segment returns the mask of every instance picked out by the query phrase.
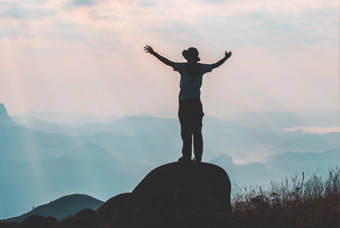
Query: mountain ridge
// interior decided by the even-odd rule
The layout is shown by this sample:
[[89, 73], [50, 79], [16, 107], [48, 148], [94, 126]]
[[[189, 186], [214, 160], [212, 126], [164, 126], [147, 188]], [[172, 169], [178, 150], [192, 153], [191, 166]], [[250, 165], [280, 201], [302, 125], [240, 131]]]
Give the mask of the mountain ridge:
[[55, 200], [45, 204], [35, 207], [30, 211], [22, 215], [6, 219], [1, 221], [8, 222], [21, 222], [27, 218], [32, 215], [39, 215], [45, 217], [53, 216], [59, 220], [68, 216], [73, 215], [85, 208], [89, 208], [95, 210], [97, 210], [104, 202], [97, 199], [91, 196], [84, 194], [72, 194], [70, 195], [63, 196]]
[[86, 125], [87, 124], [93, 122], [109, 122], [117, 120], [123, 117], [116, 115], [105, 116], [101, 116], [90, 114], [86, 114], [78, 112], [65, 110], [63, 111], [41, 111], [31, 110], [26, 113], [26, 116], [34, 117], [48, 122], [62, 124], [60, 125], [66, 124], [70, 124], [76, 126]]
[[7, 110], [4, 104], [2, 103], [0, 103], [0, 124], [5, 125], [5, 124], [8, 125], [12, 125], [14, 124], [13, 120], [9, 117]]

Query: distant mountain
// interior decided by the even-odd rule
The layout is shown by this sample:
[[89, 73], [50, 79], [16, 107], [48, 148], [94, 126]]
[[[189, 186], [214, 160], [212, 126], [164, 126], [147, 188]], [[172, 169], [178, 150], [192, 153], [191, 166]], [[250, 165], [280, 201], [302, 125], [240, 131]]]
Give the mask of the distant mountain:
[[242, 165], [234, 163], [231, 156], [224, 154], [220, 155], [210, 161], [212, 163], [220, 166], [225, 169], [229, 176], [232, 184], [237, 184], [238, 186], [247, 185], [259, 186], [264, 185], [269, 185], [271, 180], [275, 180], [278, 182], [282, 179], [287, 177], [288, 178], [297, 174], [300, 178], [302, 172], [309, 173], [313, 173], [319, 171], [327, 175], [327, 172], [330, 167], [340, 166], [340, 147], [338, 147], [321, 153], [303, 152], [305, 153], [297, 152], [288, 152], [280, 153], [266, 157], [263, 162], [255, 162]]
[[176, 159], [179, 155], [176, 150], [172, 149], [172, 145], [154, 145], [159, 143], [158, 141], [152, 142], [151, 140], [147, 141], [138, 137], [132, 136], [128, 136], [118, 135], [110, 133], [104, 132], [100, 132], [93, 135], [84, 135], [77, 138], [82, 142], [91, 142], [96, 144], [115, 156], [122, 164], [134, 162], [134, 161], [143, 164], [156, 164], [163, 163], [167, 161]]
[[270, 149], [270, 151], [277, 152], [284, 152], [288, 151], [295, 152], [322, 152], [331, 149], [331, 148], [340, 147], [340, 132], [332, 132], [334, 133], [318, 134], [306, 134], [294, 137], [281, 144], [278, 145]]
[[113, 115], [111, 116], [101, 116], [86, 114], [70, 111], [57, 111], [53, 112], [49, 111], [37, 111], [33, 110], [26, 113], [26, 116], [34, 117], [47, 122], [56, 123], [63, 125], [84, 125], [95, 122], [113, 122], [123, 117], [120, 116]]
[[[86, 189], [90, 192], [100, 192], [102, 196], [109, 197], [114, 193], [117, 194], [123, 191], [130, 191], [136, 181], [137, 182], [140, 177], [139, 175], [134, 176], [129, 173], [128, 170], [123, 168], [121, 163], [111, 154], [96, 144], [94, 143], [86, 143], [68, 152], [52, 163], [46, 163], [46, 169], [49, 168], [49, 177], [55, 180], [62, 185], [69, 186], [75, 191], [81, 191], [81, 189]], [[101, 189], [105, 186], [105, 189]]]
[[[106, 123], [93, 123], [82, 126], [61, 125], [42, 121], [36, 119], [24, 117], [13, 117], [17, 122], [32, 129], [46, 132], [70, 135], [79, 135], [80, 143], [93, 142], [110, 152], [113, 150], [125, 151], [122, 156], [118, 155], [119, 159], [125, 160], [133, 158], [137, 161], [154, 163], [152, 161], [165, 162], [171, 160], [176, 160], [179, 155], [175, 152], [181, 150], [180, 126], [178, 118], [162, 118], [147, 116], [129, 116], [112, 122]], [[204, 146], [210, 153], [204, 153], [205, 159], [211, 159], [222, 152], [227, 150], [230, 155], [237, 159], [248, 161], [254, 159], [248, 155], [262, 153], [270, 148], [274, 149], [270, 153], [277, 151], [284, 152], [289, 150], [294, 151], [289, 147], [285, 147], [284, 143], [294, 139], [294, 137], [305, 135], [304, 131], [288, 132], [265, 130], [260, 130], [244, 126], [218, 118], [209, 116], [204, 118], [203, 123]], [[322, 141], [314, 143], [318, 145], [313, 147], [315, 151], [319, 146], [321, 151], [329, 149], [337, 145], [327, 143], [322, 146]], [[313, 151], [308, 141], [300, 141], [299, 151]]]
[[[51, 123], [31, 117], [14, 117], [10, 117], [19, 125], [24, 126], [33, 130], [47, 133], [67, 135], [68, 136], [78, 136], [77, 138], [73, 138], [77, 145], [83, 144], [87, 142], [91, 142], [95, 143], [111, 153], [117, 155], [118, 159], [122, 161], [127, 160], [131, 161], [132, 159], [143, 163], [154, 163], [154, 161], [160, 161], [164, 162], [175, 159], [179, 154], [173, 155], [173, 150], [169, 150], [170, 147], [164, 148], [164, 145], [153, 145], [155, 144], [159, 144], [159, 140], [145, 140], [143, 134], [142, 136], [132, 131], [128, 132], [127, 133], [123, 126], [118, 127], [112, 126], [115, 130], [110, 129], [107, 125], [115, 125], [112, 123], [93, 123], [89, 125], [80, 126], [66, 125], [62, 125], [54, 123]], [[117, 134], [114, 134], [104, 131], [113, 131]], [[175, 137], [180, 140], [178, 133]], [[144, 131], [148, 131], [147, 127]], [[129, 135], [136, 135], [134, 136], [127, 136]], [[161, 153], [158, 151], [164, 151]]]
[[3, 104], [0, 104], [0, 165], [3, 163], [7, 164], [14, 162], [18, 163], [23, 162], [34, 162], [46, 159], [53, 157], [59, 156], [65, 152], [65, 149], [71, 148], [76, 145], [72, 138], [61, 135], [53, 134], [48, 134], [41, 132], [34, 131], [22, 126], [18, 125], [8, 116], [7, 111]]
[[[246, 156], [247, 151], [248, 152], [254, 153], [254, 151], [261, 150], [275, 146], [285, 141], [291, 137], [287, 136], [280, 136], [272, 132], [261, 131], [230, 122], [214, 117], [204, 117], [203, 124], [204, 146], [210, 152], [205, 155], [212, 156], [207, 159], [211, 159], [226, 150], [235, 152], [231, 156]], [[155, 146], [158, 147], [159, 155], [166, 155], [175, 151], [181, 151], [180, 124], [177, 118], [161, 118], [146, 116], [131, 116], [116, 121], [112, 123], [100, 123], [90, 124], [86, 126], [103, 132], [109, 132], [115, 135], [132, 136], [138, 138]], [[172, 157], [172, 159], [176, 159], [180, 154], [177, 153], [176, 157]]]
[[[34, 205], [39, 204], [57, 196], [80, 192], [103, 199], [107, 199], [113, 195], [130, 191], [136, 183], [152, 169], [165, 163], [176, 161], [181, 155], [182, 141], [180, 135], [180, 125], [177, 118], [160, 118], [148, 116], [129, 116], [112, 122], [102, 123], [93, 123], [80, 126], [64, 125], [43, 121], [32, 117], [19, 120], [28, 122], [27, 128], [12, 121], [8, 115], [5, 106], [0, 104], [0, 184], [1, 188], [0, 201], [0, 218], [5, 218], [25, 212]], [[322, 152], [337, 146], [339, 134], [335, 133], [314, 136], [300, 131], [291, 133], [255, 129], [218, 118], [208, 116], [203, 119], [203, 134], [204, 146], [203, 161], [209, 160], [224, 167], [228, 172], [233, 183], [252, 184], [264, 183], [276, 177], [286, 176], [285, 169], [277, 172], [268, 165], [277, 163], [261, 163], [252, 161], [260, 161], [277, 150], [281, 152], [294, 151], [310, 152], [317, 151]], [[211, 160], [224, 153], [231, 157], [222, 156], [215, 160]], [[244, 165], [235, 164], [240, 161], [249, 163]], [[287, 166], [293, 171], [299, 164], [295, 166]], [[303, 159], [298, 161], [303, 164]]]
[[274, 131], [277, 135], [284, 136], [294, 137], [299, 136], [306, 134], [308, 134], [308, 133], [300, 129], [297, 129], [293, 131], [286, 131], [278, 130], [274, 130]]
[[320, 110], [316, 110], [300, 112], [244, 112], [238, 113], [234, 115], [226, 117], [224, 119], [246, 126], [254, 128], [267, 129], [279, 129], [286, 128], [307, 126], [314, 127], [332, 127], [339, 126], [340, 124], [339, 120], [340, 112], [339, 110], [321, 109]]
[[268, 169], [267, 169], [265, 164], [260, 162], [254, 162], [243, 165], [241, 164], [237, 164], [233, 163], [233, 158], [225, 154], [222, 154], [211, 160], [210, 163], [217, 165], [221, 167], [226, 171], [229, 176], [230, 180], [233, 185], [236, 184], [239, 186], [248, 185], [252, 185], [254, 186], [268, 184], [273, 177]]
[[90, 167], [90, 163], [100, 163], [102, 164], [108, 162], [112, 165], [118, 165], [117, 162], [112, 154], [110, 154], [102, 148], [94, 143], [86, 143], [76, 148], [75, 148], [61, 156], [58, 160], [63, 163], [71, 163], [69, 164], [81, 163], [86, 166], [88, 162]]
[[77, 194], [72, 195], [67, 195], [55, 200], [50, 202], [50, 203], [35, 207], [33, 210], [20, 216], [15, 217], [4, 220], [4, 222], [21, 222], [31, 215], [39, 215], [45, 217], [53, 216], [59, 220], [66, 217], [70, 215], [74, 215], [81, 210], [87, 208], [97, 210], [104, 202], [87, 195]]
[[314, 172], [318, 169], [322, 170], [327, 171], [329, 167], [340, 166], [340, 146], [335, 148], [331, 149], [321, 153], [305, 152], [304, 153], [300, 152], [290, 152], [278, 153], [268, 157], [265, 159], [266, 163], [265, 163], [268, 169], [272, 170], [278, 173], [282, 173], [291, 174], [298, 172], [308, 172], [306, 171]]
[[258, 147], [265, 147], [269, 145], [274, 145], [281, 141], [287, 138], [280, 136], [273, 132], [265, 131], [243, 126], [238, 124], [215, 117], [206, 117], [204, 121], [204, 126], [203, 131], [208, 138], [206, 136], [206, 140], [211, 141], [211, 143], [218, 144], [224, 141], [228, 145], [238, 145], [238, 148], [248, 148], [254, 149]]
[[27, 210], [31, 206], [53, 196], [67, 194], [74, 192], [83, 192], [104, 198], [109, 197], [122, 191], [127, 191], [131, 189], [139, 176], [123, 171], [119, 165], [119, 162], [111, 155], [120, 152], [112, 147], [111, 154], [105, 151], [100, 147], [79, 138], [69, 137], [62, 135], [45, 133], [31, 130], [27, 128], [14, 123], [8, 115], [5, 107], [1, 104], [0, 109], [0, 179], [1, 190], [0, 199], [1, 204], [0, 209], [0, 218], [6, 218]]
[[96, 133], [100, 131], [105, 132], [109, 132], [116, 135], [133, 136], [138, 136], [156, 142], [165, 138], [169, 140], [173, 140], [174, 138], [178, 138], [179, 131], [180, 127], [178, 119], [174, 118], [162, 118], [147, 116], [129, 116], [122, 119], [109, 123], [93, 123], [86, 126], [92, 127], [96, 126], [97, 130], [92, 133]]
[[145, 116], [130, 116], [108, 123], [93, 123], [82, 126], [58, 125], [26, 118], [26, 120], [21, 117], [17, 118], [14, 118], [17, 122], [36, 130], [63, 134], [68, 135], [78, 135], [79, 142], [83, 143], [88, 142], [93, 142], [99, 145], [108, 151], [125, 151], [120, 158], [144, 162], [147, 161], [154, 162], [151, 160], [159, 159], [163, 160], [171, 158], [171, 160], [178, 159], [179, 154], [174, 155], [174, 152], [181, 150], [180, 126], [177, 118], [161, 118]]
[[44, 121], [40, 119], [34, 117], [24, 116], [11, 116], [11, 119], [17, 124], [30, 129], [32, 130], [39, 131], [47, 133], [55, 134], [59, 134], [69, 136], [77, 136], [87, 134], [87, 132], [83, 132], [84, 128], [81, 128], [77, 126], [69, 125], [63, 125], [61, 124]]
[[8, 115], [6, 107], [5, 108], [4, 104], [0, 103], [0, 123], [4, 128], [7, 125], [13, 125], [14, 123], [10, 117]]
[[[69, 135], [94, 135], [101, 132], [105, 132], [122, 136], [135, 137], [156, 145], [166, 145], [181, 144], [180, 131], [180, 124], [178, 118], [163, 118], [148, 116], [129, 116], [112, 122], [104, 123], [92, 123], [82, 126], [58, 125], [35, 119], [26, 117], [12, 117], [16, 122], [32, 129], [45, 132]], [[270, 145], [275, 145], [287, 139], [290, 135], [279, 136], [274, 132], [261, 131], [230, 122], [214, 117], [205, 117], [203, 121], [204, 126], [203, 129], [205, 140], [208, 144], [210, 141], [212, 145], [226, 141], [228, 142], [228, 146], [239, 148], [249, 148], [253, 149], [257, 147], [262, 147]], [[243, 142], [246, 137], [247, 143]]]

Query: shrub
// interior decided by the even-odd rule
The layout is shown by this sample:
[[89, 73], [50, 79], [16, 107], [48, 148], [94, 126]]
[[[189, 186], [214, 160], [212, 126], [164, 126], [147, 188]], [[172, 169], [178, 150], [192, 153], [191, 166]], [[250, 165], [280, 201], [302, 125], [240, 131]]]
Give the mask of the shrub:
[[235, 226], [240, 227], [339, 227], [340, 197], [340, 170], [337, 166], [334, 168], [329, 168], [328, 172], [323, 172], [319, 171], [310, 175], [303, 173], [300, 178], [296, 176], [284, 179], [279, 182], [271, 182], [269, 187], [265, 189], [259, 186], [249, 188], [245, 187], [234, 187], [232, 193], [233, 222]]

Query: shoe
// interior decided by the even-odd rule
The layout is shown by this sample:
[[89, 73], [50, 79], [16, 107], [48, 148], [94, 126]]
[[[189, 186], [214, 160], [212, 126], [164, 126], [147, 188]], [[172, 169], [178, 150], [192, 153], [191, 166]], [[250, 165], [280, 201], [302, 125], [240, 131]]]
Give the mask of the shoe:
[[194, 157], [193, 161], [196, 162], [201, 163], [201, 160], [203, 159]]
[[191, 158], [189, 157], [183, 156], [179, 158], [178, 161], [181, 162], [187, 162], [191, 161]]

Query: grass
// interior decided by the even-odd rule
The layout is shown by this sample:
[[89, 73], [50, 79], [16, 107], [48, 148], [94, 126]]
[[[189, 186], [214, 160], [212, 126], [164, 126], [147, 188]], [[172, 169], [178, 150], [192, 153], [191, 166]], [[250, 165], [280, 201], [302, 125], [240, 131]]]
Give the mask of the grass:
[[320, 228], [324, 227], [331, 228], [339, 228], [340, 204], [340, 169], [337, 167], [328, 169], [328, 172], [318, 172], [310, 175], [303, 173], [300, 177], [296, 176], [284, 179], [279, 182], [272, 182], [268, 188], [264, 189], [260, 187], [249, 188], [245, 187], [234, 187], [232, 193], [233, 227], [301, 227]]

